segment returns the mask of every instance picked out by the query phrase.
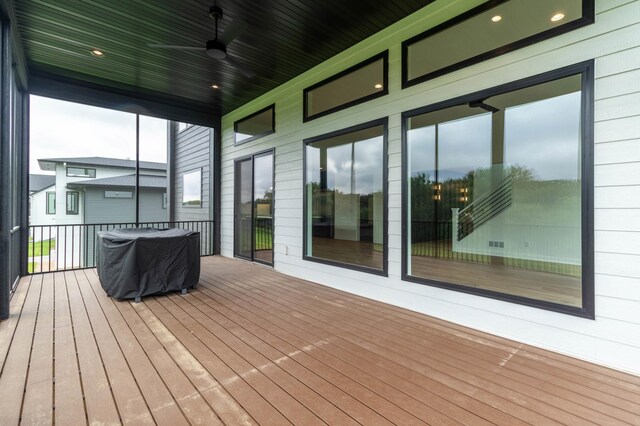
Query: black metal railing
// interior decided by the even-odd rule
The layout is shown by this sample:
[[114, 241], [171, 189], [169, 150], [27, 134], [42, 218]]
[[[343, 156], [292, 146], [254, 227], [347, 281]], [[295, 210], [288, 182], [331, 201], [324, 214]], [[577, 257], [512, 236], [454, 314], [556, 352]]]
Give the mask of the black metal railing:
[[419, 221], [415, 220], [411, 222], [411, 254], [415, 256], [419, 256], [475, 262], [484, 263], [487, 257], [486, 255], [460, 252], [454, 252], [452, 245], [452, 230], [453, 226], [451, 221]]
[[29, 225], [29, 240], [27, 249], [28, 267], [28, 274], [46, 272], [63, 271], [95, 267], [95, 247], [98, 232], [126, 228], [154, 228], [158, 229], [175, 228], [191, 230], [200, 233], [200, 242], [201, 256], [214, 255], [214, 221], [179, 221], [175, 222], [163, 221], [157, 222], [130, 223], [76, 224], [54, 225]]
[[273, 219], [270, 217], [255, 217], [255, 251], [266, 250], [273, 250]]
[[489, 193], [478, 198], [462, 210], [458, 212], [458, 229], [457, 240], [461, 240], [470, 234], [477, 228], [481, 226], [510, 207], [512, 203], [512, 177], [509, 176], [500, 183], [498, 187]]
[[[236, 249], [238, 254], [245, 257], [251, 257], [252, 246], [256, 252], [273, 249], [273, 217], [257, 217], [252, 221], [251, 217], [243, 217], [235, 224], [238, 228], [236, 231]], [[254, 231], [252, 234], [252, 228]]]

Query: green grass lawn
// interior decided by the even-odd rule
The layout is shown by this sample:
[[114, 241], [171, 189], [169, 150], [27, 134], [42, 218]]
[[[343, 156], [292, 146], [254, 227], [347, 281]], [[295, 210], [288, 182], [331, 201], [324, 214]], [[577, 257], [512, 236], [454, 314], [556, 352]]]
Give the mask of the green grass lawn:
[[28, 257], [33, 257], [48, 256], [51, 250], [55, 248], [56, 240], [54, 239], [48, 239], [50, 240], [45, 240], [37, 242], [28, 242], [28, 251], [27, 253]]
[[256, 233], [255, 238], [256, 250], [270, 250], [273, 246], [272, 237], [272, 233], [271, 228], [256, 227], [255, 230]]

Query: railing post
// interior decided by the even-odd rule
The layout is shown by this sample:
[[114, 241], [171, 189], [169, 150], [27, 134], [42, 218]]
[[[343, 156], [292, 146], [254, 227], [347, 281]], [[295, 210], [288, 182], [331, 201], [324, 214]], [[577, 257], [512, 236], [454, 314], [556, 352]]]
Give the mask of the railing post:
[[452, 208], [452, 217], [451, 230], [452, 252], [456, 252], [460, 243], [458, 240], [458, 232], [459, 234], [458, 225], [459, 220], [458, 216], [460, 208]]

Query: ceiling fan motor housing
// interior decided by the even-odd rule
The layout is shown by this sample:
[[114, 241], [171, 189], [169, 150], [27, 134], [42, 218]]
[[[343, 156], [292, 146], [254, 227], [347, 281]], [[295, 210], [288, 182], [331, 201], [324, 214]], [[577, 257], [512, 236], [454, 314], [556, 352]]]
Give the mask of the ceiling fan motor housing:
[[206, 54], [211, 57], [215, 59], [223, 59], [227, 56], [226, 47], [223, 43], [216, 39], [207, 41], [206, 48]]
[[213, 19], [219, 19], [223, 17], [223, 12], [221, 8], [215, 5], [210, 7], [209, 16]]

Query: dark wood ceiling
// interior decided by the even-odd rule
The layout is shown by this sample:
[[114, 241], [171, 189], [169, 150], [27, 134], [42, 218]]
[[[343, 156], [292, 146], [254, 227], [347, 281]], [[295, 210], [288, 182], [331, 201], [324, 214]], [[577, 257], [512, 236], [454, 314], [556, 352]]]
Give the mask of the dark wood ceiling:
[[[13, 0], [20, 35], [30, 75], [64, 78], [134, 93], [169, 97], [178, 104], [198, 106], [218, 114], [225, 114], [261, 95], [423, 7], [433, 0], [217, 0], [225, 14], [219, 25], [222, 33], [234, 19], [242, 19], [249, 26], [228, 47], [228, 53], [252, 69], [258, 76], [250, 80], [225, 63], [210, 58], [203, 52], [150, 49], [148, 43], [201, 46], [214, 35], [213, 21], [207, 13], [214, 0]], [[101, 49], [106, 55], [101, 58], [93, 57], [89, 51], [93, 48]], [[219, 84], [220, 90], [210, 89], [212, 83]]]

